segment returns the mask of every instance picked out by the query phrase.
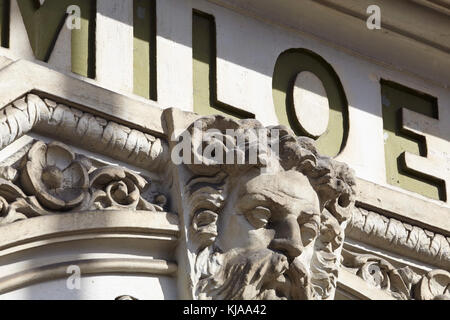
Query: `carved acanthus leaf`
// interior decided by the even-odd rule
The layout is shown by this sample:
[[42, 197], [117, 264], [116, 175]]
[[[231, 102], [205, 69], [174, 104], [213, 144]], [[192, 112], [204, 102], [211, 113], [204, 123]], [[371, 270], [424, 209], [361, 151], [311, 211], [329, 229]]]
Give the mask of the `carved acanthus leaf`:
[[148, 203], [140, 194], [148, 184], [146, 180], [140, 176], [126, 169], [118, 167], [105, 167], [95, 170], [90, 176], [90, 183], [91, 197], [87, 209], [123, 209], [142, 210], [155, 211], [164, 211], [160, 205]]
[[422, 278], [416, 287], [415, 296], [416, 299], [425, 300], [450, 300], [450, 272], [442, 270], [433, 270], [422, 277]]
[[355, 270], [357, 275], [367, 282], [371, 286], [387, 292], [395, 298], [403, 300], [409, 300], [413, 299], [422, 300], [450, 299], [450, 273], [444, 270], [434, 270], [422, 275], [420, 275], [407, 266], [400, 268], [395, 267], [385, 259], [371, 254], [359, 254], [343, 249], [343, 266]]

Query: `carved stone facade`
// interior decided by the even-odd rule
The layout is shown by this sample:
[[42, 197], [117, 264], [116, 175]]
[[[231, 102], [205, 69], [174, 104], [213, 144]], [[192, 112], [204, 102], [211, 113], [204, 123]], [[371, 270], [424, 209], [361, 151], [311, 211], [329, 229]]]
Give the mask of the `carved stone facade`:
[[400, 254], [425, 262], [429, 262], [445, 268], [450, 264], [450, 239], [441, 234], [427, 230], [424, 228], [406, 223], [393, 218], [390, 218], [378, 213], [357, 207], [353, 212], [351, 222], [347, 229], [347, 233], [353, 238], [366, 243], [382, 247], [389, 246], [391, 251]]
[[[314, 147], [313, 141], [306, 138], [298, 138], [285, 128], [279, 127], [280, 135], [279, 154], [268, 154], [268, 159], [258, 159], [255, 165], [248, 164], [222, 165], [214, 163], [215, 159], [202, 159], [202, 164], [187, 165], [192, 175], [187, 184], [190, 213], [189, 231], [194, 245], [195, 262], [193, 280], [195, 288], [195, 296], [201, 299], [329, 299], [334, 297], [340, 263], [340, 254], [345, 236], [344, 230], [352, 210], [354, 192], [352, 188], [355, 183], [352, 172], [345, 165], [320, 156]], [[261, 129], [262, 125], [255, 121], [235, 121], [218, 116], [196, 120], [204, 130], [217, 129], [224, 136], [222, 141], [232, 141], [231, 145], [215, 146], [215, 155], [223, 148], [223, 154], [239, 150], [236, 141], [243, 137], [226, 135], [230, 128], [245, 135], [246, 131]], [[200, 136], [199, 132], [194, 133], [195, 126], [191, 125], [188, 129], [194, 140]], [[240, 152], [249, 154], [251, 147], [250, 141]], [[264, 174], [263, 169], [271, 164], [272, 172]], [[193, 158], [202, 158], [193, 147]], [[207, 149], [213, 141], [207, 141], [203, 147]]]
[[[0, 194], [1, 208], [0, 225], [12, 227], [19, 222], [49, 215], [62, 216], [70, 214], [142, 212], [161, 214], [171, 211], [179, 216], [181, 231], [178, 247], [186, 249], [172, 258], [185, 269], [185, 278], [179, 276], [178, 283], [191, 299], [334, 299], [339, 286], [340, 273], [348, 272], [362, 279], [368, 285], [395, 299], [449, 299], [450, 273], [437, 269], [425, 272], [398, 262], [391, 262], [382, 256], [344, 245], [346, 237], [379, 247], [394, 246], [393, 251], [444, 267], [449, 264], [449, 243], [446, 237], [355, 206], [357, 181], [348, 166], [318, 153], [312, 139], [296, 136], [284, 126], [265, 128], [256, 120], [234, 120], [221, 116], [199, 117], [170, 109], [163, 114], [168, 137], [178, 130], [178, 139], [161, 139], [35, 95], [29, 94], [5, 108], [1, 126], [4, 145], [14, 145], [14, 141], [29, 133], [39, 134], [1, 162]], [[177, 165], [169, 160], [186, 135], [193, 138], [188, 149], [183, 150], [192, 162]], [[110, 157], [123, 164], [114, 164], [99, 160], [92, 151]], [[243, 160], [238, 164], [224, 164], [230, 154]], [[265, 136], [251, 141], [249, 133], [263, 130]], [[248, 159], [253, 150], [261, 151], [252, 164]], [[80, 152], [65, 143], [86, 147], [86, 153]], [[147, 175], [135, 171], [139, 167], [147, 171]], [[129, 295], [119, 295], [119, 299], [131, 299]], [[276, 153], [271, 144], [278, 140]], [[214, 130], [214, 136], [206, 135], [210, 130]], [[4, 293], [17, 287], [6, 287]], [[154, 183], [151, 176], [159, 176]]]
[[142, 177], [124, 168], [114, 166], [94, 167], [88, 158], [75, 154], [70, 148], [60, 142], [54, 142], [47, 144], [39, 140], [32, 145], [30, 149], [20, 162], [16, 169], [12, 167], [2, 167], [4, 177], [0, 181], [1, 187], [2, 217], [0, 221], [0, 225], [38, 216], [68, 212], [77, 212], [101, 210], [141, 210], [157, 212], [162, 212], [167, 199], [162, 195], [156, 195], [156, 200], [160, 205], [150, 203], [144, 198], [143, 193], [148, 191], [150, 183]]
[[[133, 6], [136, 1], [96, 0], [95, 28], [91, 26], [81, 35], [64, 29], [52, 43], [46, 62], [37, 63], [34, 56], [42, 44], [33, 43], [30, 48], [11, 35], [6, 49], [3, 28], [0, 33], [0, 128], [0, 299], [69, 299], [318, 300], [351, 299], [450, 300], [449, 120], [448, 56], [441, 30], [446, 30], [441, 5], [409, 0], [397, 6], [383, 0], [389, 12], [398, 13], [399, 8], [426, 6], [430, 19], [430, 29], [414, 25], [414, 40], [401, 21], [392, 18], [391, 32], [376, 33], [370, 46], [337, 36], [335, 22], [341, 22], [355, 39], [368, 39], [368, 34], [356, 24], [366, 8], [312, 2], [308, 10], [292, 0], [284, 0], [269, 10], [258, 0], [156, 0], [154, 8]], [[23, 4], [10, 0], [11, 28], [22, 36], [46, 15], [39, 15], [30, 22], [19, 23]], [[150, 28], [143, 16], [154, 9], [152, 39], [140, 39], [132, 28]], [[95, 59], [91, 51], [81, 58], [72, 45], [91, 38], [94, 29]], [[398, 102], [385, 92], [387, 83], [404, 93], [414, 96]], [[76, 67], [95, 60], [95, 74], [75, 74]], [[241, 2], [255, 9], [256, 20], [242, 14]], [[425, 107], [422, 113], [407, 109], [406, 102]], [[0, 26], [4, 28], [3, 9], [0, 5]], [[331, 46], [326, 40], [330, 35], [337, 37]], [[352, 16], [347, 22], [340, 19], [341, 15]], [[426, 69], [419, 61], [431, 61]], [[327, 32], [315, 28], [327, 25]]]
[[[29, 218], [63, 212], [76, 212], [102, 210], [129, 210], [162, 211], [167, 201], [165, 196], [161, 194], [152, 195], [151, 182], [139, 175], [123, 167], [94, 164], [88, 157], [76, 153], [67, 145], [56, 141], [49, 143], [38, 141], [24, 148], [24, 157], [14, 157], [14, 162], [0, 168], [1, 177], [0, 182], [2, 209], [1, 225]], [[42, 99], [30, 93], [26, 98], [15, 101], [3, 110], [1, 141], [6, 145], [32, 130], [41, 133], [52, 133], [66, 138], [62, 141], [76, 141], [88, 149], [110, 155], [115, 155], [119, 160], [126, 159], [128, 163], [152, 168], [158, 166], [163, 149], [161, 140], [149, 135], [77, 110], [47, 99]], [[150, 197], [154, 203], [147, 201]]]
[[418, 274], [412, 270], [408, 266], [400, 268], [395, 267], [385, 259], [369, 254], [359, 254], [344, 250], [343, 257], [343, 263], [344, 267], [349, 268], [370, 285], [386, 292], [399, 300], [409, 300], [413, 299], [422, 300], [446, 300], [450, 299], [449, 294], [450, 272], [443, 270], [434, 270], [422, 275]]

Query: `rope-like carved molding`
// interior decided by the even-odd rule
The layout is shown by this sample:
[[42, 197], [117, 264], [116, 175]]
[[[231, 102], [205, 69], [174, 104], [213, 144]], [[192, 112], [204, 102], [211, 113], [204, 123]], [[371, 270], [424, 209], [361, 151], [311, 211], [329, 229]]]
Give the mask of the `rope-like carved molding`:
[[32, 130], [38, 133], [49, 135], [65, 142], [80, 146], [87, 150], [99, 153], [127, 163], [153, 171], [160, 169], [167, 161], [167, 146], [165, 142], [153, 136], [125, 126], [56, 102], [48, 99], [43, 99], [32, 93], [25, 96], [0, 110], [0, 149], [4, 148], [26, 133]]
[[390, 218], [384, 216], [375, 212], [356, 207], [354, 207], [352, 218], [347, 228], [346, 233], [348, 237], [360, 241], [364, 243], [382, 248], [387, 248], [391, 251], [424, 262], [429, 263], [445, 269], [450, 269], [450, 239], [440, 234]]

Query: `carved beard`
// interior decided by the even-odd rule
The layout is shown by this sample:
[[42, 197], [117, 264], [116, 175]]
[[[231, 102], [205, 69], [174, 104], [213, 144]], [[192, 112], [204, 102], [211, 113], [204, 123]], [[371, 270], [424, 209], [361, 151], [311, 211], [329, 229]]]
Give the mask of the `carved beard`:
[[[199, 281], [198, 288], [198, 292], [202, 292], [199, 299], [238, 300], [283, 300], [292, 299], [296, 300], [305, 299], [310, 299], [312, 296], [306, 270], [298, 259], [289, 264], [288, 259], [282, 254], [273, 251], [269, 249], [262, 249], [257, 251], [234, 251], [221, 254], [219, 258], [211, 256], [209, 257], [216, 261], [210, 263], [216, 264], [217, 272], [210, 276]], [[224, 261], [225, 265], [221, 265], [218, 260]]]

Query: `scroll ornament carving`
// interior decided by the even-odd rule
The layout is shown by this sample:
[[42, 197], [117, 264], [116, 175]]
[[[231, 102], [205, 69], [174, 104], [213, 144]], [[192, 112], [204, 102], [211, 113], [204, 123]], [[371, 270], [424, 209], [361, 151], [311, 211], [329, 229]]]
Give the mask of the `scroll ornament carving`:
[[[354, 202], [354, 179], [352, 171], [344, 164], [319, 155], [311, 139], [296, 136], [286, 127], [263, 128], [257, 120], [236, 121], [219, 116], [201, 118], [187, 130], [192, 138], [191, 158], [199, 161], [185, 165], [192, 175], [186, 186], [190, 216], [190, 233], [191, 249], [195, 257], [193, 280], [193, 297], [199, 299], [333, 299], [336, 286], [345, 226], [350, 217]], [[217, 155], [228, 156], [232, 151], [237, 159], [240, 155], [248, 155], [254, 147], [260, 151], [254, 164], [247, 161], [241, 164], [225, 164], [217, 160]], [[254, 141], [249, 138], [252, 131], [262, 129], [266, 134], [263, 139]], [[271, 144], [279, 142], [279, 154], [272, 151]], [[202, 135], [210, 129], [214, 129], [214, 137]], [[198, 151], [215, 149], [209, 156]]]
[[442, 270], [433, 270], [422, 277], [418, 284], [416, 286], [415, 295], [416, 299], [425, 300], [450, 300], [450, 273], [446, 271]]
[[94, 168], [88, 158], [76, 154], [67, 146], [59, 142], [45, 143], [39, 140], [31, 148], [23, 158], [17, 168], [9, 167], [0, 168], [0, 203], [1, 207], [0, 220], [0, 225], [38, 216], [70, 211], [117, 210], [135, 210], [162, 211], [167, 199], [162, 195], [153, 196], [154, 203], [148, 201], [149, 196], [144, 194], [151, 184], [141, 176], [125, 168], [113, 166]]
[[443, 270], [433, 270], [421, 276], [408, 267], [396, 268], [386, 260], [377, 256], [369, 254], [357, 254], [344, 249], [343, 254], [344, 259], [343, 264], [345, 267], [356, 270], [356, 274], [364, 280], [370, 285], [379, 289], [386, 291], [395, 298], [401, 300], [409, 300], [413, 299], [422, 300], [450, 300], [450, 272]]

